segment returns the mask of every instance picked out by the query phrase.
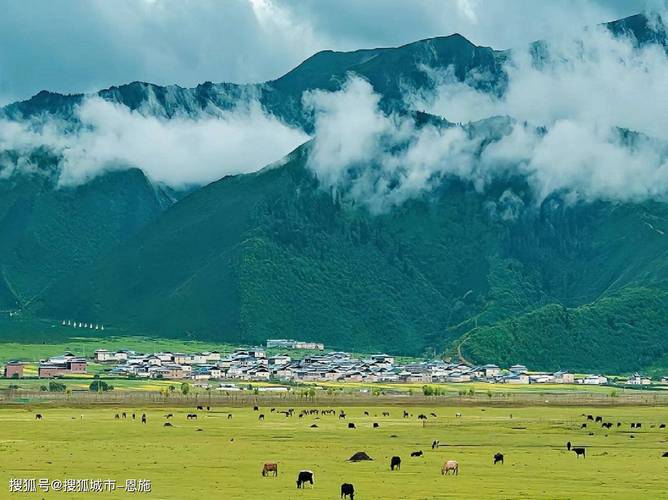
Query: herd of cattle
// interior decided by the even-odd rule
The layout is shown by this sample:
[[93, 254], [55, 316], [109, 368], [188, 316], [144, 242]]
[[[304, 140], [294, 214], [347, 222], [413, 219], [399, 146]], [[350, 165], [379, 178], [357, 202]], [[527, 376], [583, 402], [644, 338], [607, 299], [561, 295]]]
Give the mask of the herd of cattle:
[[[313, 470], [299, 470], [296, 483], [298, 489], [304, 488], [306, 484], [314, 485], [315, 479]], [[298, 414], [299, 419], [308, 416], [337, 416], [336, 410], [330, 409], [302, 409]], [[447, 460], [441, 468], [441, 475], [458, 475], [460, 466], [456, 460]], [[612, 422], [604, 421], [603, 417], [589, 414], [582, 414], [585, 420], [600, 424], [602, 428], [610, 429], [614, 426]], [[355, 489], [352, 483], [342, 483], [340, 489], [341, 499], [348, 498], [354, 500]], [[278, 476], [278, 463], [272, 462], [263, 463], [262, 476]], [[577, 458], [586, 456], [586, 448], [581, 446], [572, 446], [570, 441], [565, 444], [568, 451], [573, 451]], [[390, 471], [401, 470], [401, 456], [392, 456], [390, 460]], [[282, 414], [286, 417], [292, 417], [296, 414], [294, 408], [279, 410], [271, 408], [272, 413]], [[492, 464], [504, 463], [504, 455], [498, 452], [493, 455]], [[114, 419], [119, 420], [128, 418], [127, 412], [115, 413]], [[635, 429], [642, 429], [642, 422], [630, 422], [630, 428]], [[198, 416], [196, 413], [186, 413], [186, 420], [197, 420]], [[423, 450], [418, 450], [410, 453], [411, 458], [423, 456]], [[344, 410], [339, 410], [337, 419], [346, 419], [347, 415]], [[211, 411], [211, 406], [197, 406], [196, 409], [202, 411]], [[147, 414], [141, 413], [141, 424], [147, 424]], [[418, 420], [424, 421], [428, 419], [427, 415], [422, 413], [417, 416]], [[431, 446], [432, 450], [440, 446], [440, 441], [434, 440]], [[407, 411], [403, 410], [403, 418], [409, 418], [414, 416]], [[352, 422], [348, 422], [346, 426], [350, 429], [356, 429], [356, 425]], [[266, 415], [260, 412], [257, 420], [264, 421]], [[39, 420], [44, 419], [43, 414], [37, 413], [34, 419]], [[380, 428], [379, 422], [372, 422], [372, 428]], [[171, 412], [163, 416], [168, 420], [174, 416]], [[588, 422], [581, 424], [580, 429], [587, 429]], [[664, 430], [667, 424], [661, 423], [657, 427]], [[389, 417], [391, 413], [384, 411], [381, 416]], [[162, 426], [173, 427], [172, 423], [166, 422]], [[134, 411], [131, 415], [132, 420], [136, 419], [137, 415]], [[622, 427], [622, 422], [616, 422], [616, 428]], [[370, 416], [369, 411], [363, 411], [364, 416]], [[232, 413], [228, 411], [227, 418], [232, 419]], [[253, 410], [259, 412], [260, 408], [254, 405]], [[668, 451], [663, 453], [661, 457], [668, 457]], [[657, 424], [650, 424], [649, 428], [656, 428]], [[436, 414], [432, 412], [429, 417], [436, 418]], [[461, 413], [457, 412], [454, 416], [461, 417]], [[311, 428], [317, 428], [317, 424], [312, 424]], [[593, 436], [593, 431], [588, 433]], [[631, 438], [635, 437], [631, 434]]]

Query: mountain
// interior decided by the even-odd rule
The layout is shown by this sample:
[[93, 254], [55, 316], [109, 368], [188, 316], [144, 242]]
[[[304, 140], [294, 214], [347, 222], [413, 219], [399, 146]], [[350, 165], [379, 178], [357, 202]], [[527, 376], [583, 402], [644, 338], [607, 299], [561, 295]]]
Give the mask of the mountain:
[[[109, 173], [77, 188], [56, 188], [53, 171], [59, 161], [42, 152], [35, 160], [48, 175], [22, 175], [0, 180], [0, 307], [21, 307], [26, 314], [59, 319], [74, 318], [118, 326], [130, 332], [256, 344], [272, 337], [293, 337], [321, 341], [331, 347], [364, 351], [381, 350], [404, 354], [443, 353], [473, 362], [522, 363], [538, 369], [600, 370], [613, 372], [668, 368], [668, 204], [660, 202], [567, 202], [557, 194], [536, 200], [526, 178], [510, 175], [498, 178], [481, 193], [472, 183], [447, 176], [435, 189], [380, 214], [371, 214], [363, 205], [324, 188], [307, 164], [314, 143], [308, 142], [280, 161], [256, 173], [228, 177], [188, 192], [170, 192], [134, 170]], [[407, 109], [401, 98], [403, 89], [424, 89], [433, 84], [423, 68], [450, 69], [460, 81], [473, 70], [487, 76], [475, 81], [480, 90], [502, 94], [506, 81], [503, 66], [510, 53], [476, 46], [457, 34], [396, 47], [344, 52], [321, 51], [278, 80], [255, 85], [205, 83], [191, 89], [136, 82], [98, 92], [99, 96], [143, 113], [163, 117], [215, 113], [256, 97], [268, 112], [311, 133], [314, 119], [301, 104], [304, 91], [339, 89], [349, 73], [361, 74], [381, 96], [381, 108], [438, 127], [455, 126], [442, 119]], [[76, 107], [84, 97], [42, 92], [30, 100], [4, 107], [3, 116], [10, 121], [55, 116], [76, 126]], [[637, 44], [657, 43], [666, 46], [666, 37], [643, 15], [607, 24], [613, 32], [634, 38]], [[481, 134], [481, 144], [496, 140], [490, 120], [462, 128], [469, 135]], [[523, 209], [516, 213], [506, 204], [508, 191]]]
[[[0, 180], [0, 305], [2, 309], [26, 308], [58, 280], [77, 271], [131, 236], [173, 202], [172, 194], [161, 190], [152, 185], [140, 170], [133, 169], [101, 175], [88, 183], [77, 187], [55, 189], [56, 179], [45, 170], [34, 173], [18, 173]], [[39, 161], [51, 166], [54, 160], [43, 154]]]

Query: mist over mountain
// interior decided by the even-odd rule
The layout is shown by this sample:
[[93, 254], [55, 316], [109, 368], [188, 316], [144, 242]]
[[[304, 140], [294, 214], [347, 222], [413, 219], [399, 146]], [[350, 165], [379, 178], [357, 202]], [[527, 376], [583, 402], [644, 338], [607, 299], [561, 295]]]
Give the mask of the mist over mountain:
[[445, 352], [473, 362], [522, 362], [537, 368], [626, 371], [668, 366], [667, 256], [668, 206], [668, 48], [664, 15], [650, 12], [586, 30], [576, 38], [552, 39], [505, 51], [476, 46], [460, 35], [423, 40], [400, 47], [317, 53], [278, 80], [249, 85], [203, 83], [193, 89], [136, 82], [89, 95], [62, 95], [46, 92], [3, 108], [0, 122], [0, 306], [48, 318], [80, 318], [158, 335], [249, 342], [288, 336], [323, 341], [331, 347], [401, 353]]

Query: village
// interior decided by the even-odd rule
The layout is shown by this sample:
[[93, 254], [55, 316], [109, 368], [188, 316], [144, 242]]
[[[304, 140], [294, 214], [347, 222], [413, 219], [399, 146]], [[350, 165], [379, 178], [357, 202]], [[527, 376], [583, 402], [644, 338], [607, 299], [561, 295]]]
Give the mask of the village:
[[[395, 357], [387, 354], [372, 354], [357, 357], [350, 353], [337, 351], [326, 352], [322, 343], [277, 339], [267, 341], [265, 347], [238, 348], [227, 354], [216, 352], [181, 353], [165, 352], [141, 353], [128, 350], [112, 351], [98, 348], [89, 359], [67, 353], [40, 361], [37, 366], [37, 378], [77, 377], [87, 375], [88, 362], [103, 365], [103, 373], [110, 377], [124, 377], [136, 379], [159, 379], [205, 381], [211, 380], [268, 381], [299, 383], [328, 382], [427, 384], [436, 383], [456, 383], [479, 382], [498, 384], [572, 384], [595, 385], [619, 384], [642, 386], [668, 383], [668, 376], [656, 381], [637, 373], [632, 376], [611, 379], [601, 374], [577, 375], [566, 371], [548, 372], [536, 372], [519, 363], [505, 369], [493, 364], [477, 366], [448, 362], [439, 359], [398, 363]], [[7, 362], [4, 368], [5, 378], [23, 378], [25, 362]], [[282, 351], [275, 354], [268, 354], [267, 350]]]

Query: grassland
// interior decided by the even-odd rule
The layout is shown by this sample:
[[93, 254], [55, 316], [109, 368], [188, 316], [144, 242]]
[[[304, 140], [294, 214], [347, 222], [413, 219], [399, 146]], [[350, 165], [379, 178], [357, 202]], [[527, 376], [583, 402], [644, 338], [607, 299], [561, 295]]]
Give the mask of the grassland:
[[[266, 419], [263, 423], [251, 408], [214, 407], [211, 412], [200, 412], [198, 421], [187, 421], [184, 415], [194, 408], [56, 408], [44, 407], [0, 409], [0, 481], [3, 485], [2, 498], [12, 498], [7, 489], [9, 478], [112, 478], [123, 484], [127, 478], [151, 479], [153, 492], [142, 496], [163, 499], [219, 498], [236, 499], [337, 498], [340, 483], [353, 482], [359, 499], [507, 498], [644, 498], [666, 498], [668, 490], [667, 460], [660, 455], [668, 449], [668, 430], [650, 426], [668, 420], [665, 407], [585, 408], [408, 407], [413, 418], [402, 419], [403, 407], [364, 406], [344, 409], [349, 417], [344, 421], [332, 416], [289, 418], [261, 407]], [[581, 431], [582, 413], [592, 413], [624, 425], [606, 432], [590, 423], [588, 429]], [[316, 480], [314, 489], [297, 490], [294, 483], [298, 469], [313, 469]], [[439, 469], [446, 459], [458, 459], [461, 469], [459, 477], [442, 477]], [[131, 420], [114, 420], [114, 413], [124, 410], [147, 413], [147, 425]], [[279, 478], [264, 478], [259, 474], [263, 461], [279, 462]], [[587, 459], [578, 459], [564, 448], [566, 442], [587, 447]], [[375, 460], [353, 464], [345, 460], [358, 451], [365, 451]], [[95, 494], [95, 498], [135, 498], [143, 494], [118, 492]], [[76, 494], [53, 493], [32, 495], [20, 493], [14, 497], [75, 498]], [[401, 471], [389, 471], [389, 458], [394, 455], [402, 457]], [[498, 451], [505, 453], [505, 464], [492, 466], [492, 455]], [[415, 416], [433, 412], [439, 416], [422, 424]], [[163, 427], [165, 413], [174, 413], [172, 429]], [[632, 433], [628, 422], [643, 421], [643, 429]], [[423, 449], [425, 456], [411, 459], [410, 452]], [[434, 451], [429, 444], [437, 438], [442, 445]], [[43, 413], [43, 421], [35, 421], [34, 412]], [[346, 422], [355, 422], [357, 429], [348, 429]], [[372, 429], [372, 422], [380, 422], [380, 428]], [[382, 411], [390, 411], [390, 417], [382, 417]], [[463, 417], [454, 417], [459, 409]]]

